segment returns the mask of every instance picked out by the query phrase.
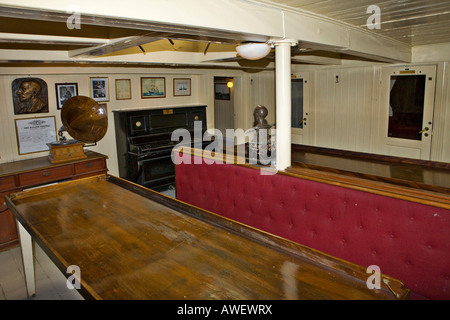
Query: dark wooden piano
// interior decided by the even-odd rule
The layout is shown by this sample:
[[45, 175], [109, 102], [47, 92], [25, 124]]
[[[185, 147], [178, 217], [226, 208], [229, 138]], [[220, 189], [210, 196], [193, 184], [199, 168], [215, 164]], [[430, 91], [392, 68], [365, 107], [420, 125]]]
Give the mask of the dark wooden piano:
[[[187, 130], [191, 136], [191, 144], [199, 143], [201, 149], [203, 135], [207, 128], [206, 115], [206, 106], [171, 107], [146, 109], [120, 110], [114, 111], [115, 127], [119, 172], [120, 177], [152, 189], [162, 191], [175, 183], [174, 165], [171, 158], [172, 148], [182, 140], [180, 139], [171, 140], [174, 130], [181, 129]], [[199, 137], [195, 136], [194, 131], [196, 124]]]

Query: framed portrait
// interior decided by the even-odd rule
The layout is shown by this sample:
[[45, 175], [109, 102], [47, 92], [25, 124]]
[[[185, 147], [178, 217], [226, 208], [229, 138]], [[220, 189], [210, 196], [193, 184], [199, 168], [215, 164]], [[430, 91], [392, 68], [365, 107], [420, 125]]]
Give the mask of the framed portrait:
[[15, 120], [17, 139], [19, 155], [50, 150], [46, 143], [57, 142], [56, 129], [56, 123], [55, 116], [50, 116], [48, 117], [41, 117], [18, 119]]
[[227, 85], [226, 83], [216, 83], [215, 86], [215, 99], [218, 100], [230, 100], [230, 89]]
[[165, 87], [165, 78], [163, 77], [141, 77], [141, 98], [163, 98], [166, 96]]
[[45, 81], [39, 78], [18, 78], [13, 80], [12, 85], [12, 89], [14, 112], [15, 115], [19, 114], [42, 113], [49, 113], [48, 100], [48, 90], [47, 85]]
[[108, 77], [90, 77], [90, 97], [96, 101], [100, 102], [104, 102], [109, 101], [109, 82]]
[[177, 78], [173, 79], [173, 95], [176, 96], [190, 96], [191, 94], [191, 79], [189, 78]]
[[61, 109], [65, 101], [72, 97], [77, 96], [78, 96], [78, 87], [77, 83], [57, 83], [59, 84], [55, 84], [56, 91], [57, 105], [57, 109]]
[[131, 99], [131, 80], [129, 79], [116, 79], [115, 81], [115, 85], [116, 99], [119, 100], [127, 100]]

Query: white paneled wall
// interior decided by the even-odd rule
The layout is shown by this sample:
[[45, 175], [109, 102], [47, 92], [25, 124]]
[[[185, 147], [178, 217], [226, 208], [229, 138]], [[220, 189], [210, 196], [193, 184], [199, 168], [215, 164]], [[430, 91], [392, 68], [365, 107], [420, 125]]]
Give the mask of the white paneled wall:
[[310, 121], [314, 121], [315, 132], [313, 141], [315, 145], [325, 147], [356, 151], [368, 152], [370, 148], [372, 97], [373, 82], [372, 71], [372, 67], [360, 67], [358, 68], [324, 69], [316, 71], [315, 91], [315, 101], [313, 117]]
[[253, 110], [257, 105], [261, 105], [265, 106], [268, 110], [268, 115], [266, 118], [269, 124], [275, 124], [276, 120], [275, 103], [275, 75], [274, 71], [267, 71], [259, 73], [249, 74], [247, 83], [250, 85], [250, 93], [248, 102], [247, 107], [247, 113], [248, 115], [246, 124], [249, 128], [253, 126], [254, 119], [253, 118]]
[[[438, 148], [443, 152], [434, 152], [432, 143], [432, 157], [435, 153], [435, 159], [439, 161], [450, 162], [450, 80], [450, 62], [446, 62], [442, 66], [444, 80], [440, 88], [443, 88], [437, 90], [438, 94], [436, 104], [440, 103], [439, 104], [438, 116], [435, 115], [435, 123], [434, 127], [438, 126], [441, 131], [437, 144]], [[440, 137], [442, 135], [442, 140]]]
[[[112, 110], [131, 108], [150, 108], [199, 104], [208, 105], [207, 114], [208, 128], [214, 128], [214, 76], [234, 77], [235, 81], [235, 96], [236, 128], [248, 129], [253, 126], [253, 110], [259, 104], [266, 106], [269, 112], [267, 119], [270, 124], [275, 124], [275, 70], [259, 72], [245, 72], [241, 70], [229, 70], [144, 68], [38, 67], [5, 67], [0, 69], [0, 163], [48, 155], [46, 152], [24, 155], [19, 155], [18, 151], [14, 120], [32, 116], [55, 116], [58, 129], [61, 125], [60, 112], [56, 107], [55, 83], [72, 82], [78, 83], [79, 95], [89, 95], [89, 76], [108, 76], [110, 86], [110, 100], [107, 104], [109, 119], [109, 127], [106, 135], [92, 150], [105, 154], [109, 157], [108, 166], [111, 174], [117, 175], [116, 145]], [[341, 66], [337, 67], [298, 67], [298, 72], [307, 71], [310, 77], [308, 132], [310, 145], [356, 151], [374, 153], [380, 153], [381, 148], [377, 145], [380, 123], [379, 115], [380, 77], [380, 66]], [[431, 160], [450, 162], [450, 63], [441, 61], [438, 65], [436, 85], [436, 102], [434, 131]], [[31, 76], [44, 79], [48, 84], [49, 114], [14, 115], [12, 100], [11, 83], [15, 78]], [[144, 76], [162, 76], [166, 78], [166, 98], [140, 99], [140, 78]], [[175, 77], [191, 78], [192, 94], [188, 97], [173, 97], [173, 81]], [[132, 87], [132, 100], [115, 100], [115, 79], [131, 79]]]
[[[55, 116], [57, 129], [61, 127], [60, 111], [56, 108], [55, 83], [77, 83], [79, 95], [89, 96], [89, 77], [108, 77], [110, 100], [106, 102], [108, 111], [108, 130], [104, 138], [95, 146], [87, 148], [104, 154], [109, 157], [107, 165], [111, 174], [118, 175], [113, 110], [133, 108], [149, 108], [182, 106], [199, 104], [208, 106], [207, 111], [208, 128], [214, 128], [214, 76], [231, 77], [235, 79], [235, 90], [236, 126], [245, 130], [253, 126], [253, 109], [258, 104], [263, 104], [269, 108], [269, 122], [275, 123], [274, 82], [273, 71], [246, 73], [240, 70], [228, 70], [152, 68], [128, 68], [108, 67], [104, 68], [88, 67], [25, 67], [6, 67], [0, 69], [0, 163], [8, 162], [38, 157], [46, 156], [49, 151], [22, 155], [18, 155], [18, 150], [14, 120], [22, 118], [50, 116]], [[43, 79], [47, 83], [48, 89], [49, 112], [23, 115], [14, 115], [11, 84], [14, 79], [22, 77], [34, 77]], [[166, 77], [166, 98], [159, 98], [141, 99], [140, 77]], [[131, 79], [132, 100], [115, 100], [115, 79]], [[191, 96], [179, 97], [173, 97], [173, 78], [191, 78]]]
[[[312, 83], [314, 87], [312, 95], [309, 99], [310, 115], [308, 121], [314, 128], [313, 132], [309, 132], [309, 140], [311, 145], [330, 148], [379, 154], [383, 154], [386, 147], [380, 144], [380, 135], [386, 134], [380, 129], [382, 122], [386, 119], [381, 119], [379, 108], [383, 107], [379, 100], [382, 95], [380, 83], [382, 65], [374, 65], [370, 66], [350, 66], [305, 68], [315, 79]], [[450, 162], [450, 62], [445, 62], [436, 63], [437, 70], [433, 133], [430, 160], [445, 162]], [[298, 72], [303, 71], [298, 67]]]
[[13, 161], [17, 152], [14, 118], [13, 117], [14, 112], [12, 108], [11, 84], [10, 77], [1, 77], [0, 86], [0, 155], [0, 162], [8, 162]]
[[[108, 111], [108, 130], [104, 138], [95, 146], [87, 148], [105, 154], [109, 157], [108, 166], [111, 174], [118, 175], [113, 110], [132, 108], [174, 107], [178, 106], [200, 104], [210, 105], [213, 100], [206, 89], [210, 76], [207, 71], [201, 71], [185, 69], [181, 70], [167, 69], [121, 68], [66, 68], [48, 67], [46, 68], [0, 68], [0, 163], [2, 163], [31, 158], [46, 156], [49, 151], [20, 155], [19, 156], [15, 128], [15, 119], [49, 116], [55, 116], [57, 129], [61, 127], [60, 110], [57, 111], [55, 87], [55, 83], [77, 83], [79, 95], [89, 96], [89, 77], [109, 77], [109, 90], [110, 100], [106, 102]], [[14, 115], [11, 84], [14, 79], [22, 77], [34, 77], [43, 79], [47, 83], [48, 89], [49, 112], [20, 115]], [[166, 77], [166, 98], [141, 99], [140, 77]], [[131, 79], [132, 100], [115, 100], [115, 79]], [[179, 97], [173, 96], [173, 79], [178, 77], [191, 78], [191, 96]], [[208, 112], [208, 120], [213, 126], [213, 108]], [[70, 138], [66, 132], [65, 135]]]

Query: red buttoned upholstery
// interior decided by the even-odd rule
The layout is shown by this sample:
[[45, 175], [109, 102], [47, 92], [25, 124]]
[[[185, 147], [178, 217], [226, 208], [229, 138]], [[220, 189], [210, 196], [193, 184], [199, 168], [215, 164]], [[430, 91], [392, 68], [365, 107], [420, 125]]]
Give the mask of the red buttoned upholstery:
[[176, 191], [178, 199], [196, 206], [343, 259], [363, 266], [378, 265], [383, 273], [402, 280], [411, 291], [411, 298], [450, 299], [450, 210], [443, 209], [411, 202], [284, 175], [261, 175], [259, 170], [243, 166], [227, 164], [195, 164], [183, 164], [176, 165]]

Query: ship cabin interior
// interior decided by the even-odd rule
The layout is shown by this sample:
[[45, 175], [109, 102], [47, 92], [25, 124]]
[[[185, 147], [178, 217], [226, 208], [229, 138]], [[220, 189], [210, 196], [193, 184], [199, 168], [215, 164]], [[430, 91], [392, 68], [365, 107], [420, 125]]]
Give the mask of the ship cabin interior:
[[[19, 249], [22, 224], [35, 238], [20, 201], [23, 194], [53, 183], [88, 179], [96, 175], [110, 176], [115, 185], [121, 178], [132, 186], [175, 201], [209, 212], [367, 268], [374, 261], [381, 265], [381, 271], [403, 282], [411, 292], [401, 297], [424, 299], [449, 299], [450, 279], [450, 105], [450, 2], [435, 0], [394, 1], [310, 0], [202, 0], [62, 1], [0, 0], [0, 226], [0, 251]], [[289, 211], [289, 224], [301, 219], [300, 202], [304, 212], [316, 206], [320, 212], [300, 222], [306, 229], [288, 228], [279, 218]], [[268, 129], [266, 148], [252, 149], [252, 134]], [[324, 211], [348, 219], [328, 231]], [[384, 211], [386, 226], [365, 211], [355, 211], [358, 204], [367, 210]], [[81, 142], [61, 151], [51, 144], [65, 138]], [[222, 164], [208, 165], [213, 158], [211, 150], [230, 156]], [[113, 298], [130, 297], [104, 294], [92, 284], [91, 298]], [[260, 216], [246, 216], [248, 205], [258, 199]], [[374, 227], [362, 236], [351, 223]], [[199, 298], [234, 298], [212, 292]], [[389, 243], [379, 229], [400, 241]], [[412, 216], [421, 218], [416, 227], [410, 226]], [[375, 258], [376, 252], [395, 254]], [[385, 292], [404, 290], [388, 286]], [[186, 210], [170, 203], [170, 209]], [[341, 209], [352, 202], [353, 210]], [[83, 112], [82, 120], [72, 112]], [[352, 240], [361, 246], [347, 246]], [[55, 261], [53, 248], [48, 255]], [[209, 154], [201, 160], [203, 151]]]

